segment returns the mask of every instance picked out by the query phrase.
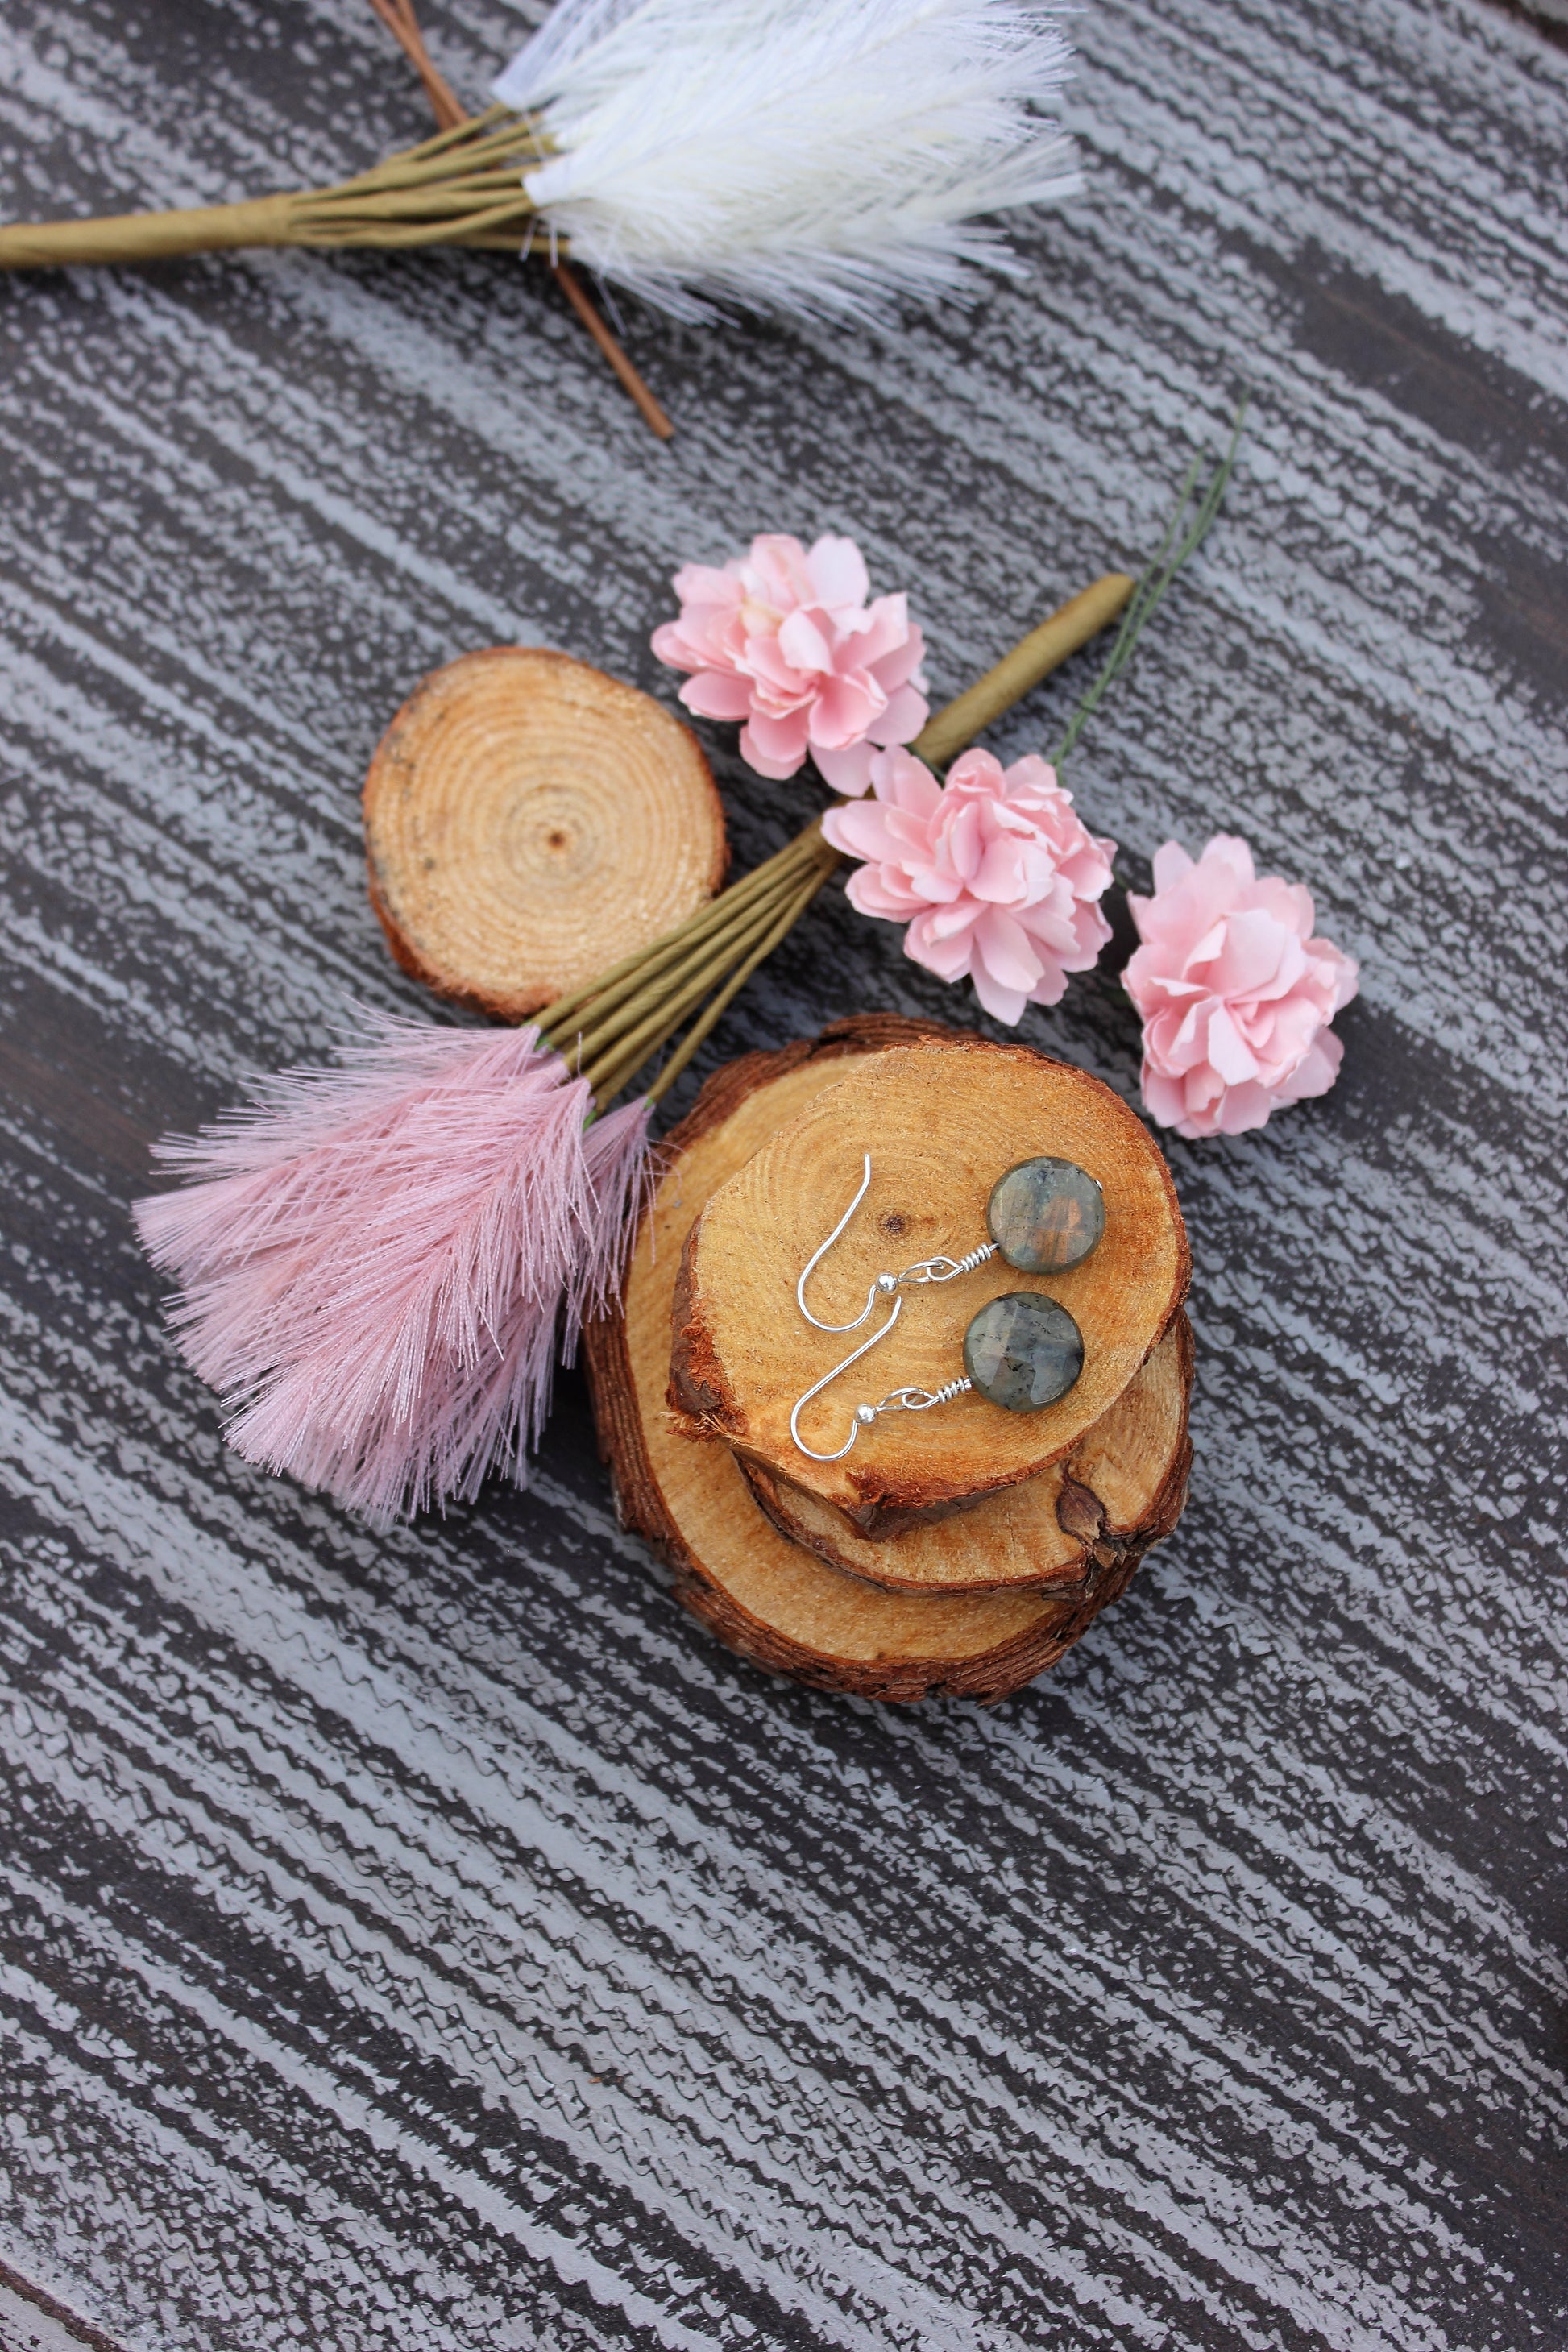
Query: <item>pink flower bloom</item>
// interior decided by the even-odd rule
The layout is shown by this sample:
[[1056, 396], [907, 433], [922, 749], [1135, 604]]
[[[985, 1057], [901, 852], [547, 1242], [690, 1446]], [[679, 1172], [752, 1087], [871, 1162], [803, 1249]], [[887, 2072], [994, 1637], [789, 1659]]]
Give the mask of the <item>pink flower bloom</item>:
[[910, 752], [890, 749], [870, 763], [877, 800], [827, 812], [822, 828], [830, 845], [866, 862], [848, 880], [848, 897], [862, 912], [906, 922], [905, 952], [952, 983], [968, 975], [985, 1011], [1005, 1023], [1016, 1024], [1026, 1003], [1054, 1005], [1064, 993], [1068, 973], [1091, 969], [1111, 932], [1096, 903], [1110, 882], [1115, 844], [1089, 836], [1048, 763], [1029, 755], [1005, 771], [991, 752], [972, 749], [952, 763], [944, 785]]
[[921, 631], [910, 623], [903, 593], [867, 603], [869, 583], [860, 551], [849, 538], [820, 537], [807, 551], [793, 536], [760, 535], [745, 555], [721, 569], [689, 564], [674, 576], [681, 614], [654, 631], [652, 647], [661, 660], [693, 674], [679, 692], [682, 702], [700, 716], [747, 721], [739, 741], [742, 756], [763, 775], [781, 780], [795, 775], [810, 751], [826, 780], [841, 793], [860, 795], [868, 786], [873, 747], [906, 742], [920, 731], [928, 714], [920, 668], [924, 648]]
[[1125, 971], [1125, 983], [1143, 1021], [1142, 1094], [1150, 1116], [1189, 1139], [1261, 1128], [1275, 1108], [1327, 1092], [1338, 1075], [1343, 1046], [1328, 1030], [1333, 1015], [1357, 993], [1357, 963], [1324, 939], [1313, 938], [1314, 905], [1309, 890], [1274, 877], [1258, 880], [1248, 845], [1237, 836], [1215, 835], [1196, 863], [1173, 840], [1155, 853], [1153, 897], [1128, 898], [1142, 942]]

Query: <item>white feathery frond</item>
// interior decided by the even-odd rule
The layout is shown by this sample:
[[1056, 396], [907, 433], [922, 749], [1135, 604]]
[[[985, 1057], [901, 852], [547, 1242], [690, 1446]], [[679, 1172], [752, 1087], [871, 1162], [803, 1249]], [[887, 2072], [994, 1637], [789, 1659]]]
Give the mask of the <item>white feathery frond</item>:
[[1071, 148], [1049, 113], [1070, 70], [1057, 8], [1029, 0], [563, 0], [493, 87], [502, 103], [540, 115], [552, 152], [523, 183], [549, 226], [584, 263], [682, 317], [706, 316], [714, 299], [812, 318], [887, 320], [900, 294], [973, 293], [977, 265], [1017, 274], [1022, 267], [1000, 236], [974, 216], [1071, 196], [1081, 185]]

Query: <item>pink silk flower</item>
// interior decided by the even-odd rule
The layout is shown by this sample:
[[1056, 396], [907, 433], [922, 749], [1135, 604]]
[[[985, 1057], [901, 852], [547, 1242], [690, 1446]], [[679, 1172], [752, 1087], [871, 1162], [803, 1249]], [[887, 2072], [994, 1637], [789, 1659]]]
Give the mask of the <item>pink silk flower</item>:
[[1316, 911], [1309, 890], [1278, 877], [1258, 878], [1247, 842], [1222, 835], [1211, 839], [1196, 863], [1173, 840], [1154, 855], [1154, 895], [1128, 898], [1142, 943], [1128, 965], [1124, 982], [1143, 1022], [1142, 1095], [1151, 1117], [1187, 1138], [1239, 1133], [1262, 1126], [1276, 1108], [1327, 1092], [1338, 1075], [1343, 1047], [1328, 1024], [1357, 992], [1357, 962], [1312, 931]]
[[1111, 932], [1097, 903], [1110, 881], [1115, 844], [1089, 835], [1050, 764], [1033, 755], [1005, 770], [991, 752], [972, 749], [954, 761], [943, 784], [910, 752], [890, 749], [870, 762], [876, 799], [828, 811], [822, 824], [830, 845], [865, 862], [847, 882], [847, 895], [860, 912], [906, 923], [905, 953], [952, 983], [968, 976], [984, 1008], [1000, 1022], [1016, 1024], [1028, 1002], [1050, 1006], [1061, 999], [1068, 974], [1092, 968]]
[[739, 742], [742, 755], [760, 774], [780, 780], [795, 775], [810, 753], [826, 780], [838, 792], [859, 795], [868, 788], [874, 747], [907, 742], [920, 731], [929, 713], [920, 670], [924, 650], [921, 632], [910, 622], [903, 593], [867, 602], [869, 580], [862, 555], [852, 539], [823, 536], [807, 551], [793, 536], [756, 536], [748, 553], [721, 568], [684, 566], [672, 583], [682, 605], [679, 616], [654, 631], [652, 649], [668, 665], [692, 673], [679, 695], [687, 709], [711, 719], [746, 721]]

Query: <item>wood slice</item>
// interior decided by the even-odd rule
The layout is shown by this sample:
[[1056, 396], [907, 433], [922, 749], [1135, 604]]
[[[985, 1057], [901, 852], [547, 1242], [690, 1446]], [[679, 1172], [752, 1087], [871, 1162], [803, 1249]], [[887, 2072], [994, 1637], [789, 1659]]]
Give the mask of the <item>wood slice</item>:
[[[949, 1036], [888, 1052], [819, 1096], [714, 1194], [688, 1240], [676, 1288], [670, 1403], [769, 1475], [839, 1510], [856, 1533], [877, 1540], [967, 1507], [1066, 1460], [1085, 1433], [1110, 1408], [1171, 1323], [1186, 1293], [1191, 1263], [1174, 1190], [1163, 1160], [1143, 1124], [1107, 1086], [1021, 1045]], [[1105, 1192], [1106, 1234], [1092, 1255], [1069, 1271], [1027, 1276], [997, 1258], [955, 1281], [910, 1291], [891, 1337], [807, 1410], [802, 1434], [826, 1449], [846, 1433], [854, 1407], [908, 1382], [933, 1391], [963, 1374], [965, 1326], [986, 1300], [1010, 1291], [1039, 1291], [1067, 1307], [1083, 1333], [1084, 1368], [1073, 1389], [1042, 1412], [1010, 1413], [973, 1391], [927, 1412], [889, 1415], [837, 1463], [813, 1463], [791, 1439], [794, 1402], [864, 1335], [836, 1338], [806, 1325], [795, 1304], [796, 1277], [854, 1196], [869, 1151], [874, 1179], [865, 1203], [815, 1279], [816, 1311], [834, 1320], [853, 1315], [879, 1274], [940, 1254], [959, 1259], [985, 1239], [988, 1195], [1005, 1170], [1034, 1155], [1058, 1155], [1089, 1171]]]
[[915, 1524], [889, 1540], [862, 1537], [837, 1508], [745, 1460], [740, 1465], [755, 1499], [779, 1531], [830, 1563], [897, 1591], [975, 1592], [1026, 1586], [1060, 1595], [1080, 1591], [1118, 1549], [1144, 1549], [1172, 1530], [1183, 1507], [1191, 1459], [1187, 1430], [1193, 1362], [1191, 1328], [1184, 1312], [1181, 1313], [1108, 1412], [1084, 1434], [1067, 1460], [956, 1515]]
[[376, 750], [363, 792], [370, 897], [399, 964], [441, 995], [509, 1021], [521, 1020], [666, 931], [709, 899], [723, 877], [728, 852], [721, 809], [706, 759], [691, 733], [646, 694], [560, 652], [500, 646], [467, 655], [426, 677], [397, 714]]
[[712, 1192], [816, 1096], [885, 1051], [934, 1033], [930, 1025], [883, 1015], [843, 1023], [776, 1054], [752, 1054], [717, 1072], [664, 1147], [664, 1173], [633, 1252], [621, 1310], [588, 1327], [584, 1349], [602, 1452], [613, 1473], [623, 1523], [648, 1539], [675, 1570], [677, 1597], [729, 1645], [763, 1666], [825, 1689], [905, 1702], [943, 1692], [993, 1701], [1020, 1687], [1055, 1662], [1131, 1577], [1142, 1546], [1104, 1539], [1068, 1594], [1020, 1590], [977, 1593], [890, 1591], [833, 1567], [778, 1533], [756, 1506], [728, 1446], [689, 1442], [666, 1403], [671, 1302], [685, 1235]]

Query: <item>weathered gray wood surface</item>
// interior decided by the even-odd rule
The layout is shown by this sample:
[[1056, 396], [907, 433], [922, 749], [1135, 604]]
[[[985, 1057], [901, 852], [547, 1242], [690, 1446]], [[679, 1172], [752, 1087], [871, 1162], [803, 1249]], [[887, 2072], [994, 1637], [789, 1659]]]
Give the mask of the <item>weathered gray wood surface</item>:
[[[125, 2347], [410, 2352], [604, 2346], [1526, 2347], [1568, 2341], [1563, 2280], [1563, 1012], [1567, 55], [1479, 0], [1100, 0], [1078, 23], [1090, 197], [1031, 231], [1032, 281], [890, 339], [627, 325], [682, 431], [657, 446], [542, 280], [498, 260], [262, 257], [0, 285], [0, 742], [9, 863], [4, 901], [5, 1553], [0, 1724], [0, 2253]], [[387, 959], [363, 890], [356, 787], [381, 725], [424, 668], [486, 640], [547, 639], [668, 693], [646, 645], [673, 564], [763, 527], [857, 530], [880, 584], [909, 583], [949, 691], [1083, 578], [1144, 550], [1195, 438], [1215, 440], [1243, 382], [1256, 406], [1228, 515], [1075, 770], [1081, 802], [1137, 864], [1164, 835], [1243, 828], [1364, 963], [1338, 1093], [1242, 1141], [1173, 1150], [1195, 1244], [1199, 1465], [1184, 1528], [1055, 1676], [1004, 1707], [878, 1712], [771, 1683], [710, 1645], [614, 1522], [577, 1389], [565, 1389], [533, 1490], [382, 1541], [225, 1455], [211, 1400], [172, 1362], [126, 1218], [153, 1134], [215, 1110], [250, 1068], [322, 1051], [347, 1000], [418, 1007]], [[416, 95], [360, 1], [10, 0], [0, 32], [0, 206], [14, 215], [214, 199], [339, 173], [423, 128]], [[724, 1026], [724, 1053], [872, 1003], [972, 1017], [831, 892]], [[1026, 1029], [1131, 1090], [1135, 1030], [1109, 978]], [[489, 0], [431, 9], [440, 59], [471, 95], [520, 21]], [[804, 801], [722, 767], [742, 860], [784, 838]], [[1074, 684], [1062, 680], [1003, 730], [1012, 752], [1045, 741]]]

